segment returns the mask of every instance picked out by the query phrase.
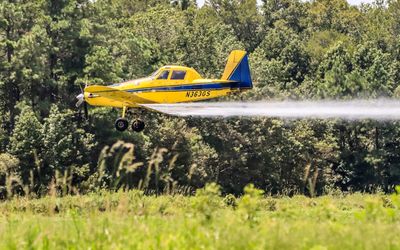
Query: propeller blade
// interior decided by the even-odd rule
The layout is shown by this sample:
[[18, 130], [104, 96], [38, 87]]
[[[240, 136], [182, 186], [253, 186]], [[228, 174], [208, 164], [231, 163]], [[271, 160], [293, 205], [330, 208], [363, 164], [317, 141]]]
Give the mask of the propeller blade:
[[81, 104], [85, 101], [83, 100], [78, 100], [78, 103], [77, 101], [76, 106], [77, 108], [81, 106]]
[[[81, 117], [82, 109], [84, 110], [84, 116], [87, 121], [89, 117], [88, 112], [88, 106], [86, 101], [85, 100], [84, 87], [83, 89], [81, 85], [79, 85], [81, 92], [82, 93], [77, 96], [76, 95], [76, 99], [78, 99], [77, 104], [76, 102], [76, 107], [79, 108], [79, 114], [78, 112], [79, 117]], [[85, 89], [87, 86], [87, 84], [85, 84]], [[83, 107], [80, 106], [83, 104]]]
[[78, 99], [77, 104], [76, 102], [76, 107], [82, 106], [81, 105], [84, 101], [84, 94], [82, 94], [84, 93], [80, 94], [75, 98]]

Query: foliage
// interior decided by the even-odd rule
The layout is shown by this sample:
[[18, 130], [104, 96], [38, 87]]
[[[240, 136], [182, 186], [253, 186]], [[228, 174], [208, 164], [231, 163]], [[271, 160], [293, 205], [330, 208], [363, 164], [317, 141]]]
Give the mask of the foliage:
[[0, 154], [0, 199], [4, 199], [5, 198], [13, 192], [12, 188], [13, 184], [13, 180], [18, 180], [18, 172], [19, 160], [15, 157], [7, 153], [2, 153], [4, 154]]
[[30, 171], [34, 169], [40, 160], [40, 156], [42, 153], [43, 145], [41, 129], [42, 129], [42, 125], [37, 118], [35, 114], [31, 108], [27, 106], [23, 106], [20, 115], [16, 119], [16, 123], [13, 132], [12, 136], [10, 138], [10, 143], [9, 152], [20, 160], [20, 170], [19, 172], [24, 180], [27, 181], [30, 174]]
[[213, 183], [209, 183], [202, 189], [198, 189], [194, 198], [193, 197], [192, 205], [194, 209], [196, 209], [199, 214], [205, 216], [206, 221], [207, 220], [211, 220], [212, 216], [216, 209], [222, 206], [222, 203], [220, 197], [221, 193], [220, 188], [217, 184]]
[[[267, 118], [202, 119], [167, 117], [163, 115], [147, 113], [142, 117], [146, 122], [146, 130], [140, 134], [115, 132], [112, 122], [120, 115], [114, 109], [91, 108], [89, 121], [82, 120], [74, 106], [76, 96], [84, 84], [105, 84], [145, 76], [165, 64], [181, 64], [195, 68], [205, 77], [221, 77], [228, 53], [234, 49], [246, 49], [250, 54], [250, 63], [255, 88], [244, 95], [226, 98], [248, 100], [312, 99], [395, 98], [400, 97], [400, 54], [399, 1], [378, 1], [354, 7], [343, 0], [325, 0], [305, 1], [295, 0], [263, 1], [259, 7], [256, 0], [210, 0], [200, 9], [194, 1], [149, 0], [145, 1], [113, 0], [14, 1], [5, 0], [0, 3], [0, 155], [9, 157], [4, 162], [12, 162], [16, 194], [42, 195], [49, 192], [73, 194], [105, 189], [113, 190], [139, 188], [146, 193], [182, 193], [189, 194], [211, 182], [219, 183], [221, 193], [242, 194], [244, 187], [251, 183], [266, 193], [319, 195], [328, 190], [373, 191], [381, 189], [390, 193], [399, 184], [400, 168], [400, 131], [397, 122], [318, 120], [285, 121]], [[227, 199], [225, 203], [239, 206], [241, 199]], [[0, 185], [4, 189], [7, 185], [4, 180]]]
[[[292, 249], [301, 246], [308, 249], [363, 249], [367, 248], [392, 249], [400, 248], [397, 231], [400, 221], [399, 194], [385, 195], [381, 193], [371, 194], [363, 194], [357, 193], [349, 195], [342, 193], [335, 196], [322, 196], [315, 198], [300, 196], [289, 197], [285, 196], [279, 197], [262, 196], [261, 191], [249, 186], [245, 189], [245, 196], [237, 198], [241, 205], [237, 208], [222, 204], [226, 197], [221, 196], [218, 185], [210, 184], [193, 197], [178, 195], [145, 195], [136, 189], [125, 192], [102, 192], [65, 197], [47, 196], [40, 199], [15, 198], [0, 204], [0, 248], [21, 248], [28, 247], [34, 249], [94, 248], [151, 249], [171, 248], [176, 249], [198, 248], [213, 249]], [[251, 213], [252, 219], [242, 216]], [[209, 218], [205, 219], [205, 214], [211, 214]], [[273, 209], [267, 204], [275, 204]]]
[[244, 189], [244, 195], [243, 195], [238, 203], [238, 209], [242, 211], [244, 214], [244, 219], [253, 222], [257, 220], [257, 216], [258, 212], [262, 210], [262, 202], [261, 204], [262, 199], [263, 191], [255, 188], [253, 184], [248, 184]]
[[61, 173], [69, 172], [73, 179], [73, 184], [78, 183], [86, 178], [89, 172], [90, 153], [95, 146], [94, 135], [81, 128], [79, 128], [73, 118], [73, 112], [69, 110], [61, 112], [57, 106], [53, 106], [50, 111], [49, 117], [45, 118], [43, 128], [42, 130], [44, 150], [43, 157], [45, 168], [49, 168], [50, 172], [58, 171]]

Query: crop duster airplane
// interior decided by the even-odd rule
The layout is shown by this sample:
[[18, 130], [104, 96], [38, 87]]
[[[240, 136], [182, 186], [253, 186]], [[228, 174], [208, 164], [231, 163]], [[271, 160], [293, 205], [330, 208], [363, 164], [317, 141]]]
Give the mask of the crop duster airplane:
[[[122, 108], [122, 114], [115, 122], [115, 128], [119, 131], [125, 131], [129, 125], [126, 115], [128, 109], [132, 109], [143, 108], [159, 112], [156, 106], [164, 104], [191, 102], [215, 98], [241, 92], [252, 88], [252, 83], [247, 52], [239, 50], [235, 50], [230, 53], [224, 72], [221, 79], [203, 79], [199, 73], [192, 68], [180, 66], [164, 66], [147, 77], [106, 86], [94, 85], [85, 87], [82, 93], [77, 96], [78, 101], [76, 105], [78, 107], [85, 102], [94, 106], [104, 106]], [[132, 130], [138, 132], [142, 131], [145, 126], [144, 122], [139, 119], [135, 119], [132, 124]], [[163, 113], [169, 113], [163, 109]], [[154, 106], [151, 104], [159, 104]]]

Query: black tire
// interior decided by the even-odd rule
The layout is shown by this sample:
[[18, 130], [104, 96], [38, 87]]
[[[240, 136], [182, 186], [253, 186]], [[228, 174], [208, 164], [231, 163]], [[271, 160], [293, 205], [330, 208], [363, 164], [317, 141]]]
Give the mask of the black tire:
[[145, 126], [145, 123], [143, 121], [139, 120], [135, 120], [132, 124], [132, 130], [136, 132], [140, 132], [144, 130]]
[[124, 131], [128, 128], [129, 124], [127, 120], [123, 118], [118, 118], [115, 122], [115, 127], [118, 131], [122, 132]]

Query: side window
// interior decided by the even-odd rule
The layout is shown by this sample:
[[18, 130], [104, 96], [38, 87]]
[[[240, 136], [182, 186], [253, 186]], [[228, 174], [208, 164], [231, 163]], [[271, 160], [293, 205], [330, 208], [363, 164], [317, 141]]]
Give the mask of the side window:
[[168, 77], [170, 71], [169, 70], [166, 70], [162, 71], [160, 75], [159, 75], [157, 79], [165, 80], [169, 78]]
[[176, 71], [174, 70], [171, 77], [171, 80], [182, 80], [184, 79], [186, 75], [186, 71]]

